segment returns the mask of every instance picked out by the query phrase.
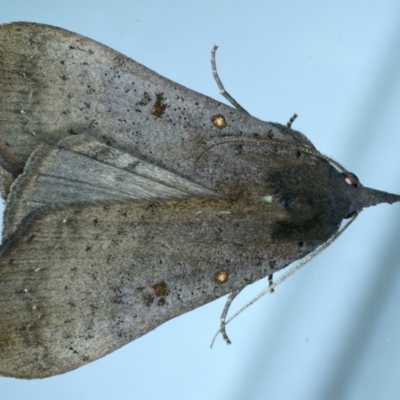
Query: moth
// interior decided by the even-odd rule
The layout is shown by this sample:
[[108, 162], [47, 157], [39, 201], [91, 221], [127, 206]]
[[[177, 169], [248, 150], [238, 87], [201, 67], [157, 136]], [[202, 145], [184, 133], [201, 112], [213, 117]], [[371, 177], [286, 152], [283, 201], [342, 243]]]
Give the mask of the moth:
[[304, 135], [287, 125], [260, 121], [239, 108], [233, 108], [174, 83], [102, 44], [59, 28], [34, 23], [13, 23], [0, 26], [0, 159], [1, 193], [6, 202], [0, 258], [0, 375], [22, 378], [41, 378], [67, 372], [99, 358], [145, 334], [168, 320], [227, 294], [232, 298], [246, 286], [277, 271], [306, 256], [335, 237], [343, 220], [355, 217], [363, 208], [383, 202], [392, 203], [400, 200], [399, 196], [363, 187], [355, 176], [330, 159], [321, 155]]

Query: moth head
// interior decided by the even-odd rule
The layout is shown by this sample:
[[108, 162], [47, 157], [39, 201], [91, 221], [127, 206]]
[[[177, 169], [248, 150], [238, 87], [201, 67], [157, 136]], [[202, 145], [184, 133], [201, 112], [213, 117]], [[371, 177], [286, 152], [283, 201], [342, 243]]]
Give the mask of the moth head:
[[387, 203], [391, 204], [400, 201], [400, 196], [382, 191], [365, 187], [362, 186], [357, 176], [344, 170], [342, 174], [345, 186], [345, 191], [347, 192], [347, 196], [350, 200], [350, 204], [346, 218], [349, 218], [360, 212], [364, 208], [382, 203]]

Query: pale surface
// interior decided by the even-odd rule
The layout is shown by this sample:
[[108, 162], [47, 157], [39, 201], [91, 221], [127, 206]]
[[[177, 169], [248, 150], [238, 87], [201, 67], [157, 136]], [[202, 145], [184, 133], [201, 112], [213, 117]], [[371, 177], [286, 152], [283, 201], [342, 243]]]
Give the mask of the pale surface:
[[[214, 1], [195, 6], [191, 4], [154, 2], [147, 5], [115, 1], [102, 3], [69, 2], [59, 9], [51, 1], [29, 5], [18, 1], [10, 5], [6, 1], [2, 9], [1, 22], [28, 20], [61, 26], [93, 38], [118, 50], [173, 80], [216, 98], [219, 94], [210, 72], [209, 53], [214, 42], [219, 42], [218, 66], [224, 83], [237, 100], [254, 115], [262, 119], [285, 123], [295, 110], [300, 116], [293, 126], [306, 133], [319, 150], [332, 156], [358, 175], [365, 185], [399, 193], [398, 172], [399, 136], [397, 132], [399, 103], [398, 30], [399, 10], [396, 2], [353, 2], [342, 7], [335, 2], [290, 4], [282, 1], [265, 7], [262, 1], [251, 6]], [[45, 381], [25, 382], [1, 378], [0, 391], [7, 398], [29, 397], [33, 399], [82, 397], [99, 399], [113, 396], [150, 398], [161, 397], [211, 399], [257, 398], [354, 399], [398, 398], [399, 343], [400, 329], [396, 308], [399, 302], [396, 275], [399, 257], [395, 227], [400, 212], [395, 206], [382, 206], [365, 211], [342, 238], [304, 270], [228, 328], [234, 344], [228, 349], [220, 340], [213, 351], [207, 351], [210, 339], [218, 325], [218, 317], [224, 303], [220, 301], [172, 321], [116, 353], [75, 372]], [[242, 304], [250, 293], [236, 299], [235, 304]]]

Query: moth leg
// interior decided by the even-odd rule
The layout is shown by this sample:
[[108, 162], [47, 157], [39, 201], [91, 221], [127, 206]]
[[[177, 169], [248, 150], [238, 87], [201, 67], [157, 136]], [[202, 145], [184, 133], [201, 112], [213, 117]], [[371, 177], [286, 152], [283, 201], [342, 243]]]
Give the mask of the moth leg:
[[288, 128], [292, 128], [291, 127], [293, 123], [296, 119], [298, 116], [295, 112], [293, 115], [287, 123], [286, 125]]
[[[268, 280], [269, 286], [270, 288], [273, 284], [273, 274], [269, 274], [271, 275], [268, 275]], [[271, 289], [270, 293], [274, 293], [274, 289]]]
[[224, 308], [220, 318], [221, 325], [220, 326], [220, 331], [224, 339], [228, 345], [232, 343], [231, 342], [227, 334], [225, 329], [226, 325], [225, 323], [226, 321], [226, 317], [229, 310], [231, 304], [236, 296], [240, 293], [242, 289], [239, 289], [229, 294]]
[[251, 115], [226, 91], [224, 87], [217, 71], [216, 63], [215, 59], [215, 55], [218, 48], [218, 45], [215, 44], [212, 50], [211, 60], [213, 76], [220, 90], [221, 95], [227, 99], [236, 109], [245, 113], [246, 114]]

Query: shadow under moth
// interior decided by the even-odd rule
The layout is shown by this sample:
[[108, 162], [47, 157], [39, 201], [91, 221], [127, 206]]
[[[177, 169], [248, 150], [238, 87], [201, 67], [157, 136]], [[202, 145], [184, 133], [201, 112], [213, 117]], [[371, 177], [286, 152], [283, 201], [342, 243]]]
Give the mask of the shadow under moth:
[[22, 378], [42, 378], [69, 371], [105, 355], [150, 331], [170, 319], [227, 294], [232, 298], [244, 287], [279, 270], [306, 256], [335, 238], [344, 218], [352, 220], [365, 207], [383, 202], [392, 203], [400, 200], [398, 196], [363, 187], [355, 176], [330, 159], [321, 155], [304, 135], [287, 125], [260, 121], [239, 107], [235, 109], [174, 83], [102, 44], [59, 28], [31, 23], [13, 23], [0, 26], [0, 189], [5, 202], [2, 242], [0, 249], [0, 375]]

